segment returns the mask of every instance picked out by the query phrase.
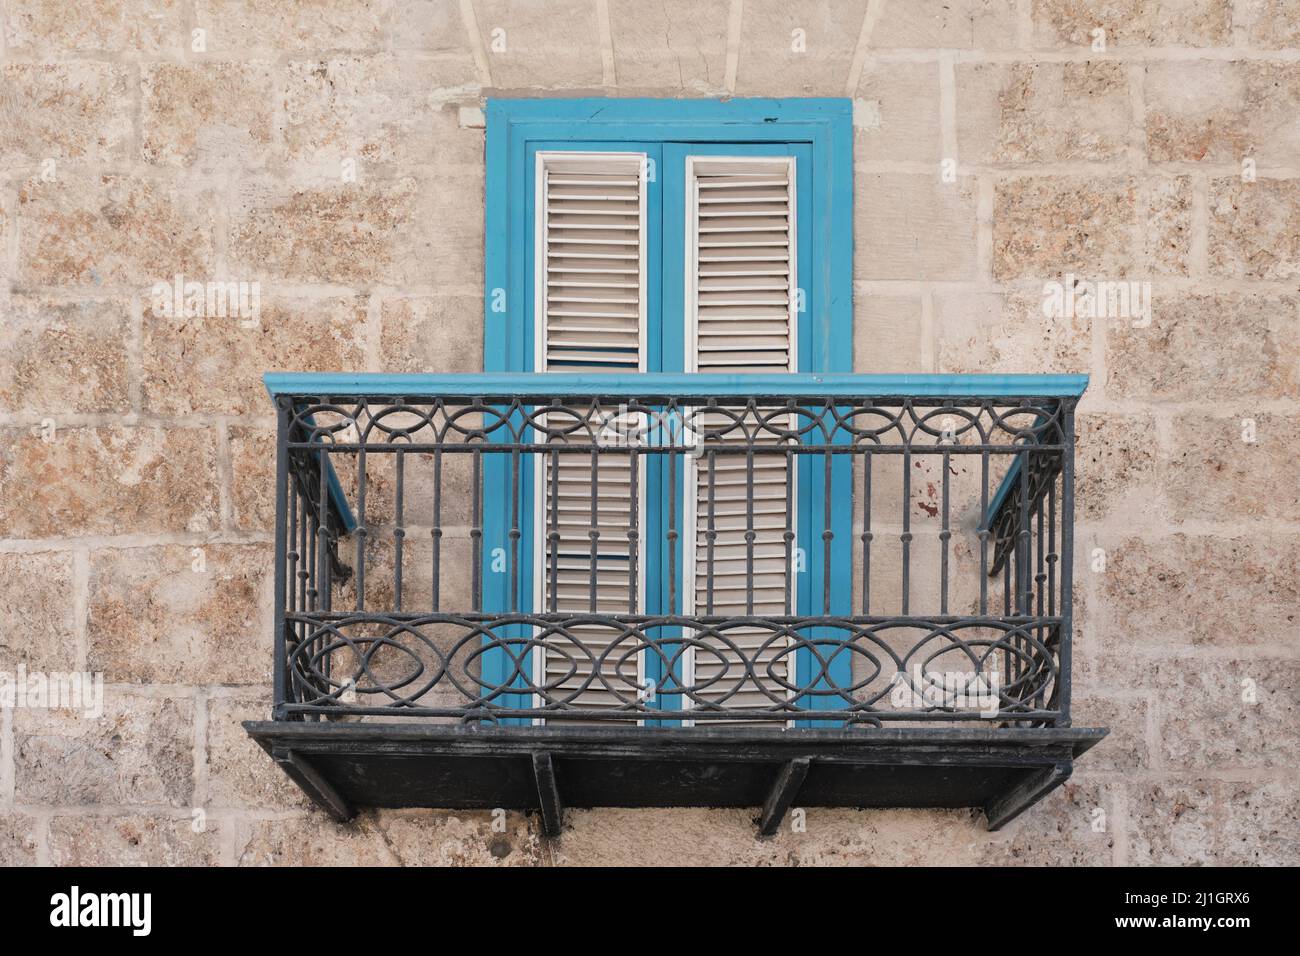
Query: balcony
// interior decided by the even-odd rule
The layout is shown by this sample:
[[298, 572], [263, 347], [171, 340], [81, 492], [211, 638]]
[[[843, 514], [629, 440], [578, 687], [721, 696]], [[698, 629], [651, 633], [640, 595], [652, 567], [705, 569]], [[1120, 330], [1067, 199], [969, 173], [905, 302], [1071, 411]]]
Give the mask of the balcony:
[[755, 806], [761, 833], [774, 833], [789, 807], [978, 807], [996, 830], [1069, 777], [1074, 760], [1106, 734], [1070, 724], [1075, 407], [1086, 376], [649, 375], [267, 375], [278, 414], [274, 719], [244, 726], [307, 795], [340, 820], [364, 806], [535, 809], [555, 835], [565, 806]]

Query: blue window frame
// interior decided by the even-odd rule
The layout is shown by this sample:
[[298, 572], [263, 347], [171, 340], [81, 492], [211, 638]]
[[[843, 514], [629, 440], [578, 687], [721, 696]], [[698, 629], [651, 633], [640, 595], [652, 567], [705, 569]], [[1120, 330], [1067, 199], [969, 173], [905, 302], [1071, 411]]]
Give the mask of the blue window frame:
[[[489, 372], [534, 371], [534, 163], [538, 150], [563, 150], [644, 152], [655, 164], [656, 174], [647, 186], [647, 370], [682, 374], [685, 351], [684, 318], [685, 156], [690, 155], [795, 155], [799, 218], [798, 283], [805, 300], [798, 324], [797, 361], [799, 372], [847, 372], [852, 370], [852, 103], [846, 99], [768, 100], [538, 99], [487, 102], [485, 317], [484, 369]], [[810, 559], [797, 584], [798, 614], [850, 614], [850, 508], [828, 508], [822, 481], [810, 481], [813, 461], [803, 461], [798, 508], [799, 543]], [[487, 612], [529, 611], [533, 589], [532, 515], [523, 515], [518, 594], [509, 592], [510, 574], [493, 573], [489, 563], [496, 547], [512, 553], [507, 542], [510, 489], [506, 463], [489, 455], [485, 463], [484, 608]], [[646, 614], [668, 612], [664, 534], [649, 534], [662, 515], [647, 514], [647, 539], [660, 551], [647, 554]], [[840, 687], [850, 684], [847, 657], [823, 665], [802, 649], [795, 660], [799, 675], [815, 675], [828, 666]], [[483, 657], [484, 684], [501, 684], [516, 666], [501, 648], [490, 648]], [[831, 497], [848, 502], [851, 477], [847, 457], [834, 455]], [[828, 512], [834, 533], [829, 562], [820, 545]], [[838, 707], [835, 698], [812, 696], [802, 704], [814, 709]], [[647, 475], [647, 500], [653, 502], [665, 476]], [[521, 476], [527, 488], [532, 480], [531, 462], [525, 462]], [[503, 703], [527, 707], [527, 694]], [[822, 609], [828, 575], [831, 604]]]

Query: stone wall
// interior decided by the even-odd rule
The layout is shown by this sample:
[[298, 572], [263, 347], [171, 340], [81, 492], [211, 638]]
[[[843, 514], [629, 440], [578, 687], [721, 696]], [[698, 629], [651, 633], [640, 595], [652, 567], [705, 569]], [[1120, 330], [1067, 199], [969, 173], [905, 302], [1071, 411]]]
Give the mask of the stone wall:
[[[0, 296], [0, 670], [103, 670], [107, 683], [103, 717], [90, 721], [65, 710], [5, 709], [0, 716], [0, 863], [1200, 863], [1299, 863], [1300, 483], [1289, 441], [1300, 438], [1300, 4], [1290, 0], [572, 0], [0, 0]], [[969, 812], [809, 810], [806, 829], [756, 841], [749, 811], [577, 811], [560, 840], [544, 840], [536, 817], [512, 813], [499, 833], [487, 813], [375, 812], [342, 829], [311, 809], [237, 725], [269, 713], [272, 417], [258, 378], [265, 369], [470, 371], [481, 369], [484, 97], [512, 95], [846, 95], [856, 100], [856, 363], [859, 371], [1091, 371], [1081, 413], [1076, 723], [1113, 729], [1066, 786], [998, 835]], [[176, 275], [261, 282], [261, 325], [159, 316], [150, 289]], [[1043, 316], [1044, 282], [1149, 281], [1151, 317]]]

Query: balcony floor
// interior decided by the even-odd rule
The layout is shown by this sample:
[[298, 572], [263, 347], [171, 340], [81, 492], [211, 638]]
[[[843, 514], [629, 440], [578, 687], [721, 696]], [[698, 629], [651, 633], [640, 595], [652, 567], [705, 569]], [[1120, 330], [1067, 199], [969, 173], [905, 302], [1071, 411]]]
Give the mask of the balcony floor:
[[760, 807], [759, 832], [774, 834], [789, 807], [879, 807], [981, 808], [991, 830], [999, 828], [1068, 779], [1075, 759], [1103, 738], [1106, 730], [1079, 728], [861, 729], [843, 730], [723, 728], [527, 727], [268, 721], [244, 723], [248, 732], [309, 796], [339, 820], [349, 819], [358, 807], [506, 808], [540, 810], [547, 834], [559, 835], [563, 807]]

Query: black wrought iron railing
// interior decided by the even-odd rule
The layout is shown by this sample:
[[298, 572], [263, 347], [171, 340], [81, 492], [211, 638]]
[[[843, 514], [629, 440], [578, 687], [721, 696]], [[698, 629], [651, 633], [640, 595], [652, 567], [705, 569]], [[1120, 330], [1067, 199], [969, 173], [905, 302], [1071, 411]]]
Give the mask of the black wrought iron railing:
[[667, 727], [731, 724], [864, 727], [942, 721], [1026, 727], [1069, 726], [1074, 407], [1087, 381], [1083, 376], [540, 375], [370, 376], [267, 375], [278, 412], [276, 566], [276, 720], [363, 716], [509, 725], [591, 722]]

